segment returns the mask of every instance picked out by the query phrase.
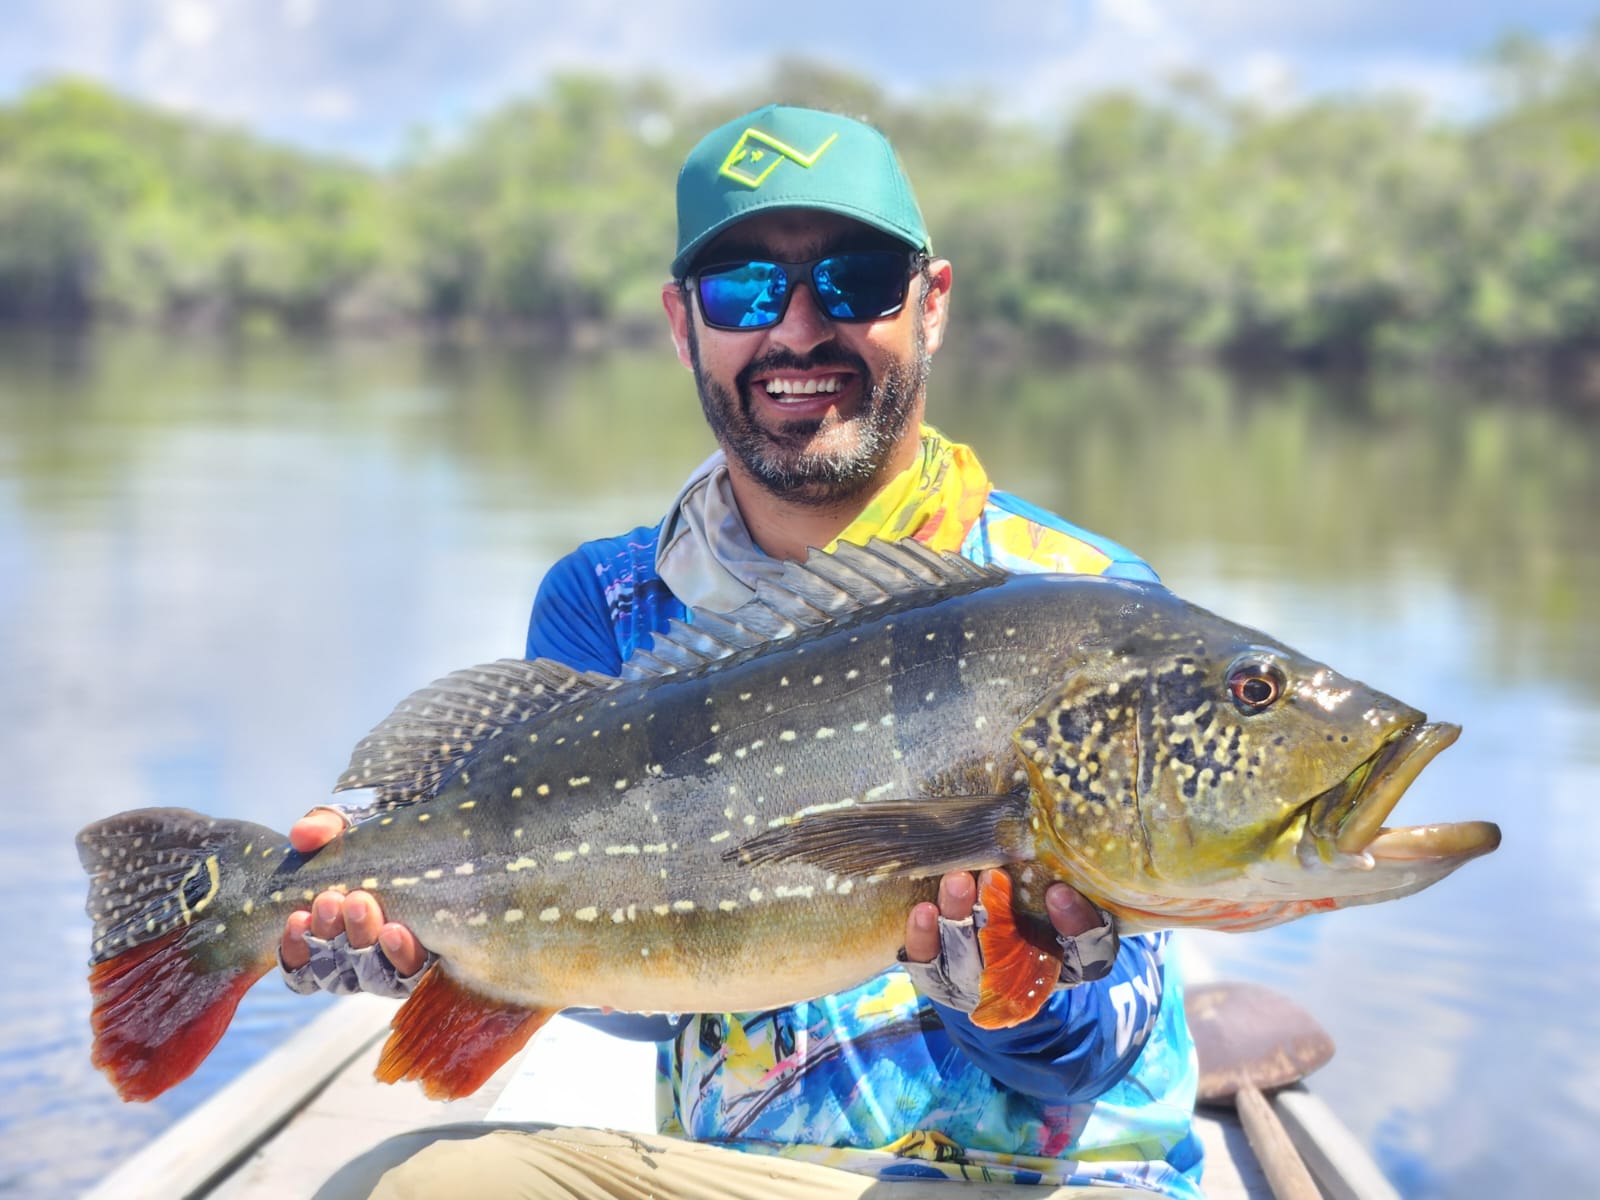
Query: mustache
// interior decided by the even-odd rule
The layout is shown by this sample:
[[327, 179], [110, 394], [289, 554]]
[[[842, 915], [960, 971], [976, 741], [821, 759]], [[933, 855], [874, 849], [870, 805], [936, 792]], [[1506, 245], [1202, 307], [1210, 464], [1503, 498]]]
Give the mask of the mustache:
[[786, 349], [775, 349], [746, 365], [737, 375], [736, 384], [741, 392], [747, 390], [756, 375], [777, 371], [805, 371], [831, 367], [842, 367], [854, 370], [863, 378], [870, 378], [866, 363], [859, 355], [851, 353], [836, 343], [822, 343], [804, 356]]

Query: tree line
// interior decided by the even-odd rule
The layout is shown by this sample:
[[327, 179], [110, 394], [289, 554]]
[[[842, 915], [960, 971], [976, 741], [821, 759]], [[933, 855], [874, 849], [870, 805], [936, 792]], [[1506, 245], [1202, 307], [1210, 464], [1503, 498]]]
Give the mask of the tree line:
[[1510, 37], [1483, 62], [1495, 103], [1473, 121], [1442, 121], [1405, 94], [1344, 95], [1273, 106], [1236, 96], [1200, 74], [1175, 79], [1161, 93], [1110, 92], [1087, 99], [1054, 124], [1001, 117], [974, 95], [894, 100], [867, 80], [805, 62], [780, 62], [761, 92], [692, 100], [659, 80], [570, 75], [494, 112], [446, 143], [419, 136], [395, 166], [381, 170], [269, 143], [246, 132], [151, 107], [84, 80], [47, 81], [0, 108], [0, 320], [18, 322], [150, 321], [211, 329], [537, 331], [555, 336], [657, 329], [659, 289], [674, 240], [672, 183], [693, 138], [731, 114], [775, 97], [865, 116], [890, 134], [917, 186], [937, 251], [956, 262], [961, 320], [1069, 349], [1341, 362], [1556, 355], [1600, 349], [1600, 29], [1566, 50]]

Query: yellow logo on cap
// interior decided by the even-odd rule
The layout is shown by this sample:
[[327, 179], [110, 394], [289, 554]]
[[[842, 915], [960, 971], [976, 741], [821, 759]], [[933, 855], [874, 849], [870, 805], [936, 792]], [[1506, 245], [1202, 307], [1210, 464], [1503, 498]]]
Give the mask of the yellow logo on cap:
[[[751, 128], [746, 130], [736, 143], [719, 169], [718, 174], [753, 189], [759, 187], [776, 168], [786, 159], [806, 168], [812, 167], [837, 138], [837, 133], [832, 134], [812, 153], [806, 154], [757, 129]], [[748, 170], [760, 166], [759, 174]], [[762, 162], [769, 157], [769, 149], [772, 153], [768, 162]]]

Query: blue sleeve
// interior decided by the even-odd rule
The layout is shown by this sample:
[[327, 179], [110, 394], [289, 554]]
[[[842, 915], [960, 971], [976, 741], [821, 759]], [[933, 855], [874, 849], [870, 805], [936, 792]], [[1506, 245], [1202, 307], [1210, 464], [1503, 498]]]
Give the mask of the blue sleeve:
[[525, 657], [553, 659], [579, 670], [590, 670], [613, 675], [620, 671], [621, 655], [597, 570], [580, 549], [559, 560], [545, 576], [537, 592], [530, 619]]
[[979, 1029], [964, 1012], [934, 1004], [951, 1038], [971, 1061], [1007, 1087], [1051, 1102], [1074, 1103], [1094, 1099], [1123, 1077], [1138, 1058], [1158, 1016], [1164, 983], [1159, 940], [1141, 935], [1122, 938], [1117, 961], [1107, 979], [1056, 991], [1037, 1016], [1011, 1029]]

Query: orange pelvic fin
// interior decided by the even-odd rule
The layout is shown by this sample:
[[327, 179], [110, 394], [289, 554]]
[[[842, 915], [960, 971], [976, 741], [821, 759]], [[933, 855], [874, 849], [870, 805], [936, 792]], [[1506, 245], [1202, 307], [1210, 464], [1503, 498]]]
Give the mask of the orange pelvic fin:
[[531, 1009], [487, 997], [461, 984], [437, 966], [426, 975], [396, 1015], [376, 1071], [377, 1078], [387, 1083], [416, 1079], [430, 1099], [457, 1099], [473, 1092], [518, 1051], [557, 1010]]
[[979, 899], [985, 910], [988, 922], [978, 935], [985, 965], [980, 982], [980, 1001], [970, 1018], [981, 1028], [1007, 1028], [1032, 1018], [1041, 1009], [1058, 982], [1063, 961], [1047, 917], [1014, 910], [1012, 880], [1006, 870], [992, 870], [981, 875]]
[[157, 939], [129, 949], [92, 966], [89, 975], [92, 997], [93, 1063], [109, 1076], [121, 1099], [133, 1101], [151, 1100], [193, 1073], [224, 1033], [243, 994], [275, 964], [272, 954], [241, 962], [204, 966], [195, 952], [206, 945], [207, 938], [189, 935], [194, 926], [177, 928]]

